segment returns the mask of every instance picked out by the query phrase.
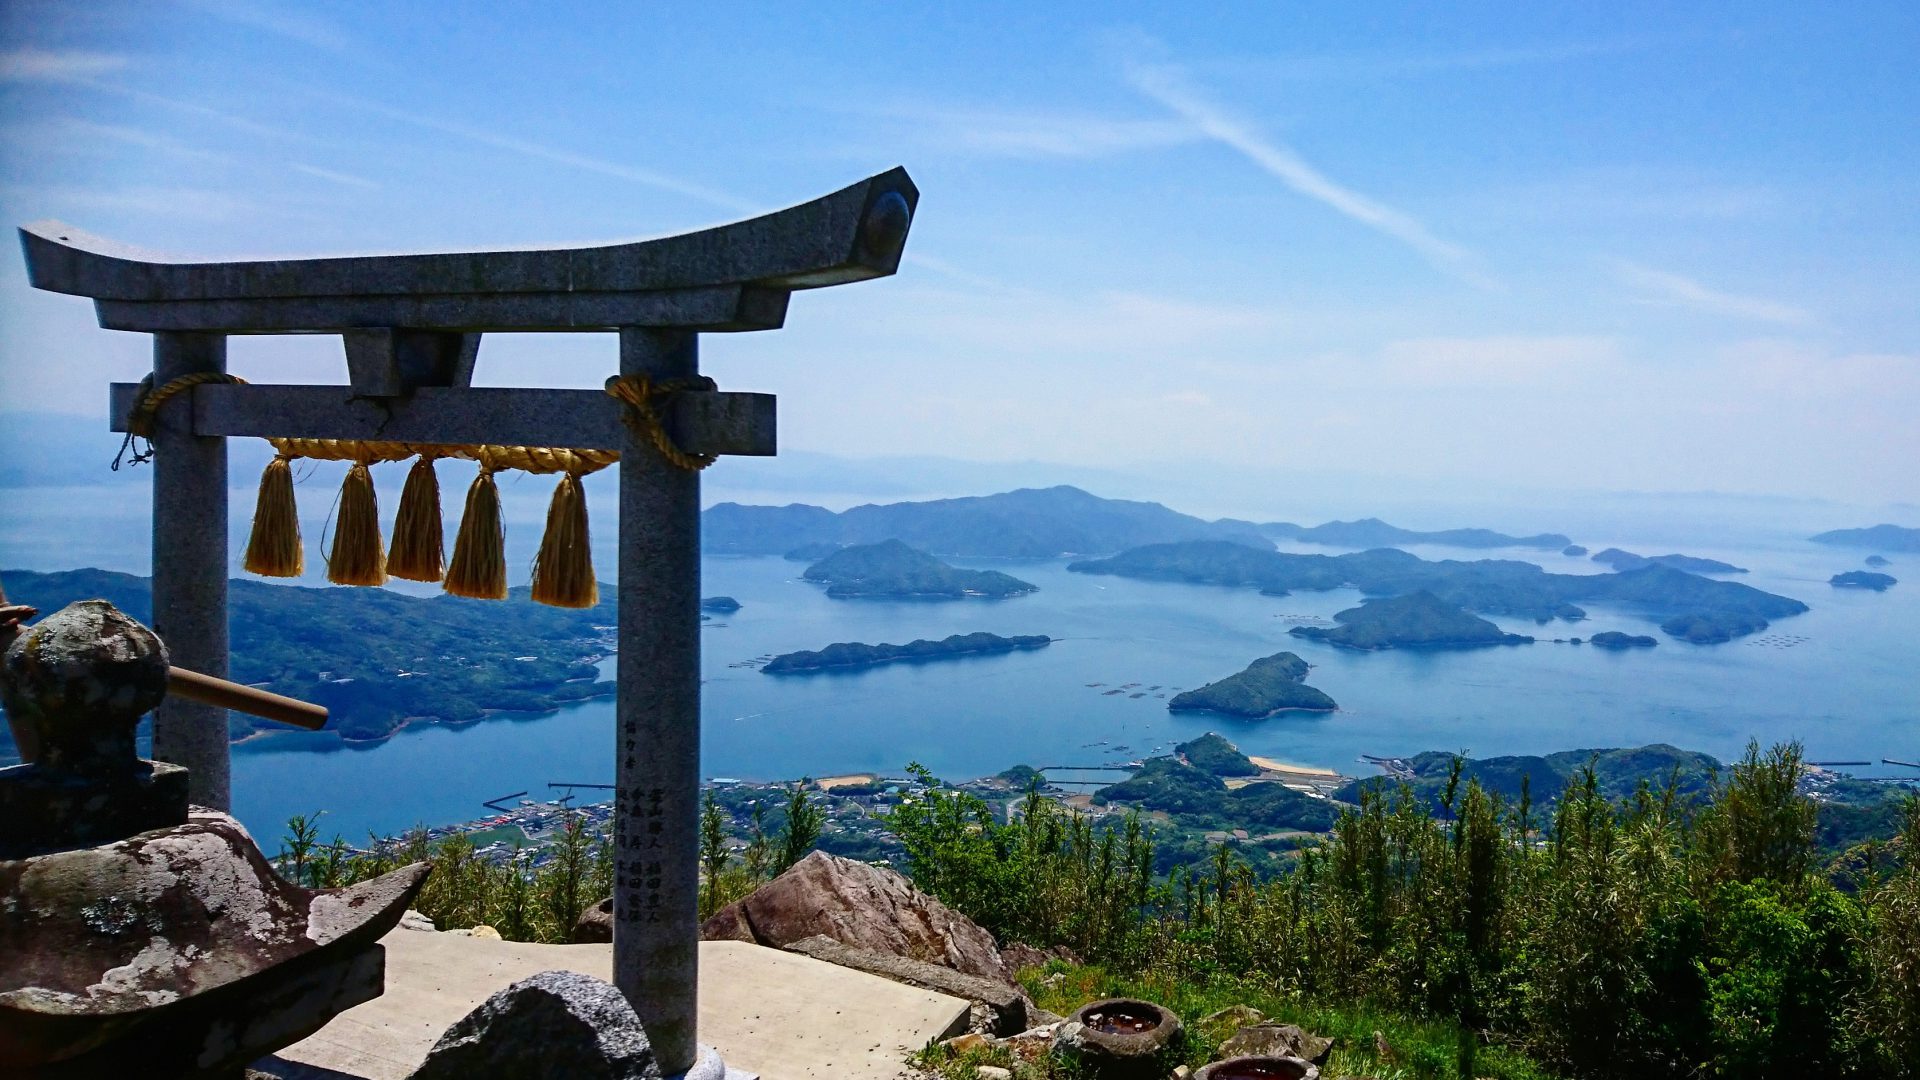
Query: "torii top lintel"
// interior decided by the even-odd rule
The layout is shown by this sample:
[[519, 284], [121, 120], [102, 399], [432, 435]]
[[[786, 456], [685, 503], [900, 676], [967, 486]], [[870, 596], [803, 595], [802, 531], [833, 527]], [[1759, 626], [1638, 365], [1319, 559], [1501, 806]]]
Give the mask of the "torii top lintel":
[[226, 262], [189, 262], [146, 255], [52, 221], [20, 228], [30, 283], [36, 288], [94, 298], [101, 326], [112, 329], [247, 334], [332, 333], [375, 328], [444, 331], [591, 331], [638, 325], [716, 331], [771, 329], [782, 325], [789, 292], [891, 275], [896, 271], [919, 195], [905, 169], [896, 168], [812, 201], [746, 220], [657, 239], [603, 246], [541, 250], [388, 255]]

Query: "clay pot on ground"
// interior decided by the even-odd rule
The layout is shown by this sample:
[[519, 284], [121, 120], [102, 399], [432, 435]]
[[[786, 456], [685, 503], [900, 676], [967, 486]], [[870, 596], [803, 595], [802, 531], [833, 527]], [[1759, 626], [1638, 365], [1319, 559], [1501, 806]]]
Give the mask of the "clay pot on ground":
[[1164, 1070], [1166, 1052], [1176, 1047], [1182, 1036], [1182, 1022], [1176, 1014], [1154, 1003], [1132, 999], [1106, 999], [1083, 1006], [1054, 1033], [1053, 1052], [1076, 1059], [1096, 1077], [1121, 1080], [1125, 1078], [1159, 1076]]
[[1205, 1065], [1194, 1074], [1192, 1080], [1320, 1080], [1321, 1073], [1318, 1067], [1301, 1058], [1288, 1056], [1247, 1056], [1227, 1059]]

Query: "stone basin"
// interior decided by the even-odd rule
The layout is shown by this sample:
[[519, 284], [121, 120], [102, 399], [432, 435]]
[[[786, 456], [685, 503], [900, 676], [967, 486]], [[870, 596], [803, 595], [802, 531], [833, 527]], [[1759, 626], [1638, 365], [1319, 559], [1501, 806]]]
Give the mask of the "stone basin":
[[1193, 1080], [1319, 1080], [1321, 1073], [1317, 1066], [1301, 1058], [1288, 1056], [1244, 1056], [1211, 1063], [1195, 1072]]
[[419, 863], [344, 889], [310, 891], [279, 879], [240, 824], [224, 814], [196, 807], [182, 825], [142, 832], [112, 843], [0, 862], [0, 957], [0, 1074], [27, 1076], [183, 1075], [236, 1066], [316, 1030], [336, 1013], [380, 994], [385, 963], [377, 940], [394, 927], [423, 884], [429, 868]]
[[1124, 998], [1095, 1001], [1082, 1007], [1054, 1033], [1053, 1052], [1077, 1060], [1086, 1072], [1101, 1078], [1140, 1078], [1164, 1074], [1162, 1056], [1183, 1037], [1181, 1021], [1172, 1011], [1151, 1002]]

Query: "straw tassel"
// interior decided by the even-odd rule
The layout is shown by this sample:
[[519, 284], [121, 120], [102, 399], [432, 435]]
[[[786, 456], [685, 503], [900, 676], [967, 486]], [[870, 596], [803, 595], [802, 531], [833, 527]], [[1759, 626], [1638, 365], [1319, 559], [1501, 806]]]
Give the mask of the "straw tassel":
[[387, 582], [386, 562], [380, 532], [377, 499], [367, 463], [357, 460], [349, 470], [340, 493], [338, 516], [331, 553], [328, 558], [328, 580], [338, 585], [379, 586]]
[[542, 542], [533, 570], [531, 596], [536, 602], [564, 608], [590, 608], [597, 604], [599, 597], [591, 557], [587, 506], [579, 476], [569, 472], [563, 476], [551, 500]]
[[243, 564], [244, 569], [254, 574], [271, 577], [300, 577], [304, 571], [304, 556], [289, 457], [277, 455], [268, 465], [261, 478], [251, 533]]
[[490, 463], [483, 460], [477, 477], [469, 489], [452, 559], [445, 576], [444, 591], [452, 595], [483, 599], [504, 599], [507, 595], [504, 537], [498, 493]]
[[435, 457], [423, 454], [411, 468], [406, 480], [395, 522], [386, 571], [393, 577], [422, 582], [440, 581], [444, 571], [444, 531], [435, 461]]

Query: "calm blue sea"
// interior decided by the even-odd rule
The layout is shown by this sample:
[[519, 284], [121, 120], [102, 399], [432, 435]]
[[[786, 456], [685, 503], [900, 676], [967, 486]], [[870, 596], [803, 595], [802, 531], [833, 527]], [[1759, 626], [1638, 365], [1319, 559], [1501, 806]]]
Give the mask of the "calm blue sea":
[[[702, 593], [734, 595], [744, 607], [704, 628], [704, 772], [710, 776], [770, 779], [870, 770], [896, 773], [915, 759], [951, 779], [991, 773], [1012, 766], [1116, 763], [1158, 752], [1209, 729], [1222, 731], [1248, 752], [1365, 775], [1358, 754], [1395, 755], [1436, 748], [1486, 755], [1667, 742], [1728, 757], [1750, 740], [1802, 739], [1812, 760], [1920, 758], [1920, 557], [1898, 557], [1888, 572], [1908, 580], [1884, 594], [1831, 589], [1825, 580], [1867, 554], [1806, 544], [1805, 529], [1754, 527], [1684, 540], [1658, 523], [1576, 539], [1596, 550], [1611, 544], [1651, 554], [1679, 550], [1752, 568], [1737, 580], [1807, 601], [1812, 612], [1778, 622], [1769, 633], [1719, 647], [1676, 644], [1634, 612], [1595, 610], [1584, 624], [1501, 622], [1514, 631], [1553, 638], [1616, 629], [1662, 636], [1659, 648], [1620, 653], [1554, 644], [1447, 653], [1350, 653], [1287, 636], [1293, 620], [1327, 616], [1358, 601], [1350, 590], [1269, 598], [1248, 590], [1138, 582], [1065, 573], [1063, 561], [964, 561], [1013, 573], [1040, 586], [1037, 594], [1001, 602], [900, 603], [832, 600], [797, 576], [803, 566], [775, 558], [707, 558]], [[492, 720], [462, 730], [410, 729], [379, 745], [315, 753], [307, 736], [274, 737], [236, 749], [235, 810], [262, 837], [278, 836], [288, 815], [326, 810], [325, 831], [352, 837], [479, 817], [484, 800], [523, 790], [544, 796], [550, 784], [611, 782], [612, 702], [592, 701], [543, 717]], [[128, 487], [0, 491], [0, 567], [51, 569], [88, 565], [145, 572], [146, 491]], [[1309, 680], [1342, 704], [1339, 713], [1257, 721], [1167, 713], [1162, 695], [1233, 673], [1253, 658], [1288, 649], [1315, 664]], [[737, 664], [750, 658], [841, 641], [894, 642], [979, 630], [1060, 638], [1039, 652], [802, 677], [774, 677]], [[509, 491], [510, 549], [530, 559], [546, 485]], [[1521, 557], [1563, 572], [1598, 572], [1591, 561], [1532, 551], [1471, 552], [1415, 548], [1425, 558]], [[595, 494], [601, 577], [614, 576], [605, 492]], [[322, 499], [307, 500], [309, 545], [325, 523]], [[235, 522], [250, 515], [251, 494], [236, 494]]]

